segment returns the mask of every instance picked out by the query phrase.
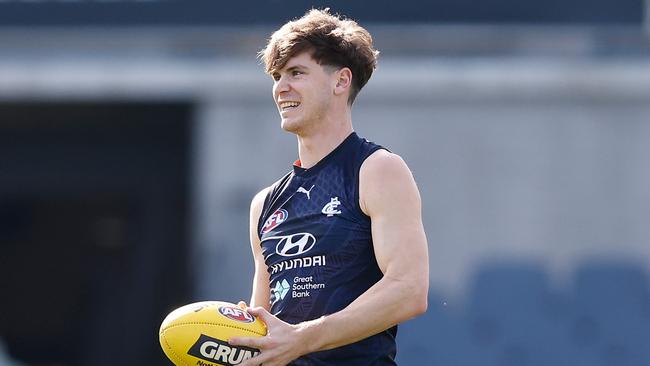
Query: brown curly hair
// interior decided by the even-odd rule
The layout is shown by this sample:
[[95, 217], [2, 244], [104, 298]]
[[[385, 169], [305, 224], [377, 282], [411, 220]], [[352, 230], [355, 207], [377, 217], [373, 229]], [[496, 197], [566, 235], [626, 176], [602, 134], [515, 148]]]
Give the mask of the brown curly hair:
[[379, 52], [373, 48], [371, 34], [354, 21], [344, 18], [337, 14], [332, 16], [327, 8], [322, 10], [314, 9], [307, 12], [303, 17], [289, 22], [273, 33], [265, 48], [259, 52], [259, 57], [264, 64], [266, 73], [271, 74], [283, 68], [291, 57], [308, 50], [313, 59], [320, 64], [339, 68], [348, 67], [352, 73], [352, 85], [348, 101], [351, 106], [358, 93], [368, 81], [377, 65], [377, 59]]

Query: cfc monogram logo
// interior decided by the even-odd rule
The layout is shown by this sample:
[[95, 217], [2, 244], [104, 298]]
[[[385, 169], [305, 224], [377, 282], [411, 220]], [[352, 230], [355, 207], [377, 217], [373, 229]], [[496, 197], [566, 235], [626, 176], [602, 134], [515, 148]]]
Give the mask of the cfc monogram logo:
[[325, 205], [322, 210], [322, 213], [328, 216], [329, 217], [333, 217], [331, 216], [335, 215], [341, 214], [341, 211], [337, 209], [341, 204], [338, 197], [333, 197], [330, 202]]

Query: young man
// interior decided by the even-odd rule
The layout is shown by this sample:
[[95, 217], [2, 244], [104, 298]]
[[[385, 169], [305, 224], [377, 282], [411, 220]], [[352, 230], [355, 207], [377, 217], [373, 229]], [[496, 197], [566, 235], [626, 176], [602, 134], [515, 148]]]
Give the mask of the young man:
[[425, 312], [427, 305], [428, 279], [428, 258], [426, 238], [423, 230], [419, 192], [409, 169], [400, 157], [356, 135], [351, 123], [351, 107], [358, 92], [366, 84], [376, 65], [377, 52], [373, 48], [371, 35], [356, 23], [330, 14], [327, 10], [312, 10], [301, 18], [288, 23], [274, 33], [267, 46], [260, 54], [268, 72], [273, 78], [273, 97], [280, 113], [282, 129], [297, 135], [299, 159], [287, 175], [255, 196], [251, 205], [251, 241], [255, 267], [250, 313], [260, 317], [268, 326], [268, 335], [260, 338], [231, 338], [230, 344], [258, 348], [261, 352], [255, 357], [243, 362], [240, 366], [319, 365], [394, 365], [396, 324]]

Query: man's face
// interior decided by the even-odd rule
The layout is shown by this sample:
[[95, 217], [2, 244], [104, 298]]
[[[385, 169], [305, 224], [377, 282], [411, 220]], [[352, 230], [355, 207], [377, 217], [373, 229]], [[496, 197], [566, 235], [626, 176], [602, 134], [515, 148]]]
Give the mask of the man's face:
[[336, 84], [336, 75], [326, 66], [322, 66], [315, 61], [308, 52], [303, 52], [291, 58], [283, 68], [272, 74], [274, 80], [273, 95], [281, 117], [281, 125], [284, 130], [295, 133], [305, 132], [324, 120], [330, 106], [334, 88]]

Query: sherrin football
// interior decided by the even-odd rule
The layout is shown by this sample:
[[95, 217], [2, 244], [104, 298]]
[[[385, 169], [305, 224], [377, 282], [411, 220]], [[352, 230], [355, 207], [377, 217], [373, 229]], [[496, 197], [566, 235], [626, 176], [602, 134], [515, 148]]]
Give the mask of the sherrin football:
[[235, 336], [252, 337], [260, 337], [266, 335], [266, 326], [262, 321], [232, 303], [216, 301], [205, 301], [185, 305], [171, 312], [162, 322], [159, 333], [160, 344], [167, 357], [177, 366], [234, 366], [258, 354], [259, 350], [253, 348], [240, 346], [232, 346], [228, 344], [228, 339]]

